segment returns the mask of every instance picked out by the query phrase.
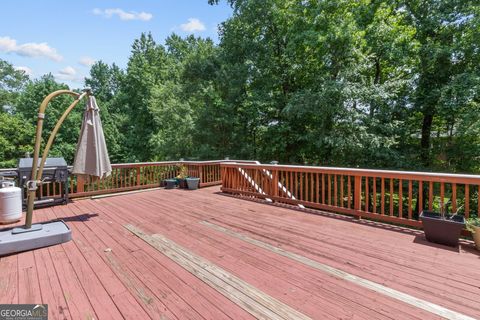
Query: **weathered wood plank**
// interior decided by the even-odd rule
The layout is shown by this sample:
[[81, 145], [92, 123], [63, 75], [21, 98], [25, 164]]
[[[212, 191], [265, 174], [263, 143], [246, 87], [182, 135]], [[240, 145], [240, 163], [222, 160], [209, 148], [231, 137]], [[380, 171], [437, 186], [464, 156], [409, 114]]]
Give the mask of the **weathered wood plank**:
[[141, 230], [132, 225], [125, 225], [125, 228], [133, 233], [179, 264], [192, 273], [242, 307], [248, 312], [260, 319], [310, 319], [308, 317], [272, 297], [269, 296], [235, 276], [220, 268], [208, 261], [189, 252], [185, 249], [170, 240], [159, 234], [149, 236]]
[[473, 318], [432, 303], [384, 286], [380, 284], [370, 281], [343, 271], [318, 262], [297, 254], [269, 244], [232, 231], [217, 225], [211, 223], [207, 221], [202, 221], [201, 223], [211, 228], [242, 240], [296, 261], [321, 271], [332, 275], [355, 284], [369, 289], [387, 296], [432, 313], [447, 319], [458, 320], [473, 320]]

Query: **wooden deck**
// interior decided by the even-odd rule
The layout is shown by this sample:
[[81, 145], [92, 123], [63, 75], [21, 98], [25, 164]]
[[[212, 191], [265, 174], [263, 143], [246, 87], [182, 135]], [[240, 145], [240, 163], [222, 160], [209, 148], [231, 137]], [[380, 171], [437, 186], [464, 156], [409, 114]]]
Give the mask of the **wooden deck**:
[[450, 318], [480, 318], [478, 299], [480, 292], [480, 256], [470, 243], [464, 243], [456, 250], [426, 242], [422, 232], [319, 212], [304, 211], [222, 195], [217, 186], [196, 191], [176, 190], [157, 190], [91, 200], [77, 200], [65, 206], [36, 210], [34, 219], [38, 222], [62, 217], [73, 231], [73, 241], [64, 244], [0, 258], [0, 303], [48, 303], [50, 319], [250, 319], [257, 317], [272, 318], [355, 319], [439, 319], [443, 315]]

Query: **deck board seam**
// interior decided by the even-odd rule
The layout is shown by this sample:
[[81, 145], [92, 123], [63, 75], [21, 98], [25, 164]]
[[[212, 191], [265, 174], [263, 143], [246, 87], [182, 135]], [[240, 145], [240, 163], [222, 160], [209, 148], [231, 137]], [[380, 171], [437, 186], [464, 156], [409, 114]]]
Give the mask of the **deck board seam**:
[[[137, 220], [141, 223], [149, 223], [148, 220], [143, 219], [136, 216], [130, 216]], [[122, 210], [122, 206], [118, 204], [110, 204], [112, 205], [120, 210]], [[150, 202], [155, 205], [156, 204], [158, 204], [154, 201], [148, 201], [151, 199], [145, 199], [146, 200], [145, 202]], [[381, 314], [377, 310], [371, 309], [371, 311], [376, 313]], [[196, 224], [192, 223], [188, 223], [188, 225], [194, 226]], [[167, 214], [168, 216], [168, 213], [162, 212], [162, 214]], [[168, 206], [167, 206], [163, 206], [161, 207], [168, 208]], [[402, 311], [403, 310], [397, 309], [398, 311]], [[414, 317], [414, 316], [412, 314], [411, 316]], [[190, 215], [192, 214], [188, 214], [186, 215]], [[415, 318], [419, 318], [417, 317], [415, 317]], [[197, 217], [192, 217], [195, 218]], [[145, 201], [141, 201], [143, 202]], [[404, 310], [403, 312], [405, 312]], [[408, 313], [407, 311], [406, 313]], [[188, 229], [188, 226], [187, 227]]]
[[[190, 303], [183, 298], [181, 294], [179, 294], [175, 288], [173, 288], [169, 285], [160, 279], [159, 280], [167, 287], [180, 299], [193, 310], [202, 318], [206, 318], [202, 314], [197, 311]], [[100, 206], [93, 206], [99, 211], [111, 218], [110, 213], [106, 211], [104, 207]], [[188, 285], [188, 283], [177, 277], [177, 281], [178, 280], [182, 282], [186, 285]], [[221, 308], [217, 308], [218, 310], [219, 311], [223, 313], [226, 317], [230, 317], [222, 311]], [[115, 224], [119, 225], [122, 229], [123, 228], [122, 224], [116, 221], [115, 220]], [[154, 271], [143, 263], [141, 264], [145, 265], [143, 266], [153, 272]], [[138, 277], [140, 282], [141, 282], [145, 285], [148, 285]], [[170, 310], [174, 315], [175, 313], [169, 308], [166, 304], [166, 308]], [[142, 248], [139, 248], [135, 251], [142, 251], [144, 252]], [[160, 299], [156, 294], [152, 292], [156, 297]], [[198, 294], [201, 295], [198, 291], [194, 291]], [[132, 270], [132, 268], [126, 267], [131, 270]], [[175, 276], [172, 272], [171, 275]]]
[[[419, 288], [415, 287], [415, 283], [410, 281], [406, 278], [401, 278], [401, 281], [396, 283], [402, 286], [415, 290], [419, 290]], [[200, 214], [194, 215], [191, 213], [187, 213], [187, 215], [189, 215], [195, 218], [200, 218], [201, 220], [202, 216]], [[470, 297], [465, 297], [466, 300], [471, 302], [472, 303], [475, 301], [471, 299], [468, 298]], [[424, 295], [431, 294], [431, 291], [424, 291]], [[399, 272], [403, 271], [400, 269], [394, 269], [398, 271]], [[374, 259], [378, 260], [378, 258], [374, 257], [371, 258]], [[273, 228], [270, 224], [268, 226]], [[146, 199], [147, 202], [150, 199]], [[156, 203], [153, 200], [152, 203]], [[203, 219], [205, 219], [205, 216], [203, 216]], [[292, 245], [291, 243], [288, 245]], [[343, 257], [338, 257], [341, 258]], [[374, 275], [376, 274], [371, 274]], [[453, 300], [452, 303], [454, 302]]]
[[440, 306], [427, 301], [384, 286], [371, 281], [348, 273], [310, 259], [300, 255], [274, 246], [256, 239], [251, 238], [206, 221], [201, 221], [200, 223], [213, 229], [230, 235], [262, 248], [299, 262], [316, 269], [364, 287], [390, 297], [422, 309], [445, 318], [453, 320], [474, 320], [474, 318], [468, 316], [460, 313]]
[[[86, 256], [85, 255], [83, 251], [80, 247], [77, 241], [74, 240], [75, 248], [76, 246], [77, 250], [83, 258], [86, 263], [86, 264], [93, 273], [93, 277], [95, 277], [103, 289], [106, 294], [109, 298], [109, 302], [114, 305], [118, 313], [124, 318], [122, 313], [121, 312], [114, 299], [110, 295], [108, 291], [103, 282], [98, 276], [93, 265], [91, 263], [90, 259]], [[81, 285], [84, 292], [86, 293], [86, 290], [83, 282], [79, 281], [80, 285]], [[63, 208], [59, 210], [63, 213], [61, 214], [66, 214], [65, 210]], [[77, 275], [77, 279], [78, 277], [77, 269], [76, 271], [73, 267], [75, 274]], [[86, 298], [90, 301], [92, 300], [91, 299], [88, 294]], [[93, 309], [95, 310], [95, 308], [91, 302], [91, 304]], [[72, 262], [69, 256], [67, 255], [69, 257], [69, 261]], [[54, 214], [56, 215], [55, 211]], [[74, 215], [73, 212], [72, 215]]]
[[[212, 286], [231, 300], [238, 304], [248, 312], [257, 317], [276, 319], [311, 319], [298, 311], [255, 288], [234, 275], [229, 273], [205, 259], [194, 255], [164, 236], [157, 234], [150, 236], [139, 229], [132, 225], [125, 225], [125, 228], [130, 231], [165, 255], [179, 264], [209, 285]], [[226, 295], [225, 291], [229, 291], [230, 288], [236, 290], [234, 295], [232, 292]], [[237, 293], [246, 297], [242, 298], [236, 297]], [[219, 287], [218, 282], [224, 284]], [[255, 300], [259, 298], [262, 302]], [[271, 304], [278, 309], [273, 308]]]
[[[112, 272], [115, 277], [120, 281], [125, 288], [128, 293], [132, 296], [139, 305], [151, 319], [153, 319], [150, 314], [148, 310], [145, 308], [143, 304], [139, 303], [134, 294], [131, 293], [129, 289], [125, 286], [124, 282], [110, 264], [107, 264], [103, 258], [99, 255], [102, 260]], [[153, 292], [151, 293], [162, 303], [164, 307], [174, 314], [168, 307], [167, 305], [163, 304], [162, 300]], [[133, 273], [133, 276], [138, 279], [138, 281], [148, 288], [148, 287], [138, 276]], [[96, 231], [92, 229], [90, 225], [84, 224], [86, 228], [90, 230], [94, 235]], [[104, 247], [108, 247], [108, 246], [102, 239], [98, 238], [99, 243], [102, 243]], [[86, 239], [90, 244], [93, 247], [91, 243], [91, 239], [86, 238]], [[123, 267], [129, 269], [131, 272], [131, 268], [127, 266], [123, 266]], [[94, 251], [98, 254], [97, 250]], [[80, 209], [77, 205], [76, 207]]]

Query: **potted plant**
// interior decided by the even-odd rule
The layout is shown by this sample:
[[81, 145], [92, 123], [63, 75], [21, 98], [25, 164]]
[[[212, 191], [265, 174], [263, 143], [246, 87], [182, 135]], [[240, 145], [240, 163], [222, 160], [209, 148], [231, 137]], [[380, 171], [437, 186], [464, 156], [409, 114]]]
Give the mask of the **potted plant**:
[[475, 247], [479, 250], [480, 250], [480, 219], [477, 217], [473, 218], [471, 218], [467, 220], [467, 228], [472, 234], [473, 239], [475, 243]]
[[176, 176], [176, 180], [179, 186], [179, 188], [187, 188], [187, 183], [186, 179], [188, 178], [188, 170], [186, 166], [182, 165], [180, 166], [179, 167], [179, 174]]
[[198, 189], [199, 186], [200, 178], [194, 177], [190, 177], [186, 178], [186, 179], [189, 191], [190, 190], [194, 190]]
[[465, 217], [457, 214], [459, 210], [452, 215], [446, 213], [444, 206], [440, 203], [440, 213], [432, 211], [425, 210], [421, 212], [420, 217], [426, 238], [428, 241], [445, 245], [454, 247], [458, 246], [458, 242], [461, 232], [465, 226]]
[[174, 179], [165, 179], [164, 182], [165, 189], [174, 189], [176, 185], [177, 181]]

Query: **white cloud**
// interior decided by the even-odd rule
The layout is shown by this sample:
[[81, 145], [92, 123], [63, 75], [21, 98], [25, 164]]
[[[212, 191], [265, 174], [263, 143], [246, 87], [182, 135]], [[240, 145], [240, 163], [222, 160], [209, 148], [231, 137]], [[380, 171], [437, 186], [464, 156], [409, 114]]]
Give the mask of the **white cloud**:
[[66, 68], [60, 70], [59, 73], [63, 75], [70, 76], [74, 75], [76, 74], [76, 70], [72, 67], [70, 66], [69, 66], [65, 67]]
[[204, 31], [206, 28], [205, 26], [199, 19], [195, 18], [189, 18], [187, 23], [183, 24], [180, 25], [181, 30], [188, 32]]
[[14, 51], [17, 46], [15, 40], [8, 37], [0, 37], [0, 51], [7, 52], [9, 52]]
[[23, 71], [26, 75], [31, 76], [33, 75], [33, 70], [30, 68], [26, 66], [14, 66], [14, 69], [19, 71]]
[[58, 71], [58, 73], [54, 74], [54, 77], [58, 80], [65, 81], [80, 82], [84, 79], [83, 78], [82, 76], [78, 74], [76, 69], [70, 66], [68, 66]]
[[32, 57], [44, 57], [56, 61], [60, 61], [64, 58], [59, 54], [57, 53], [56, 49], [51, 47], [45, 42], [41, 43], [35, 43], [33, 42], [21, 44], [17, 44], [16, 40], [9, 37], [0, 37], [0, 51], [8, 53], [15, 53], [21, 56]]
[[96, 60], [88, 56], [84, 56], [80, 58], [79, 63], [80, 64], [84, 66], [89, 67], [93, 65], [96, 61]]
[[110, 18], [115, 15], [119, 17], [121, 20], [126, 21], [135, 20], [148, 21], [152, 19], [153, 17], [154, 16], [150, 13], [144, 12], [139, 12], [131, 11], [127, 12], [121, 9], [117, 8], [112, 8], [101, 10], [103, 9], [95, 8], [92, 12], [96, 15], [100, 15], [106, 17], [106, 18]]

